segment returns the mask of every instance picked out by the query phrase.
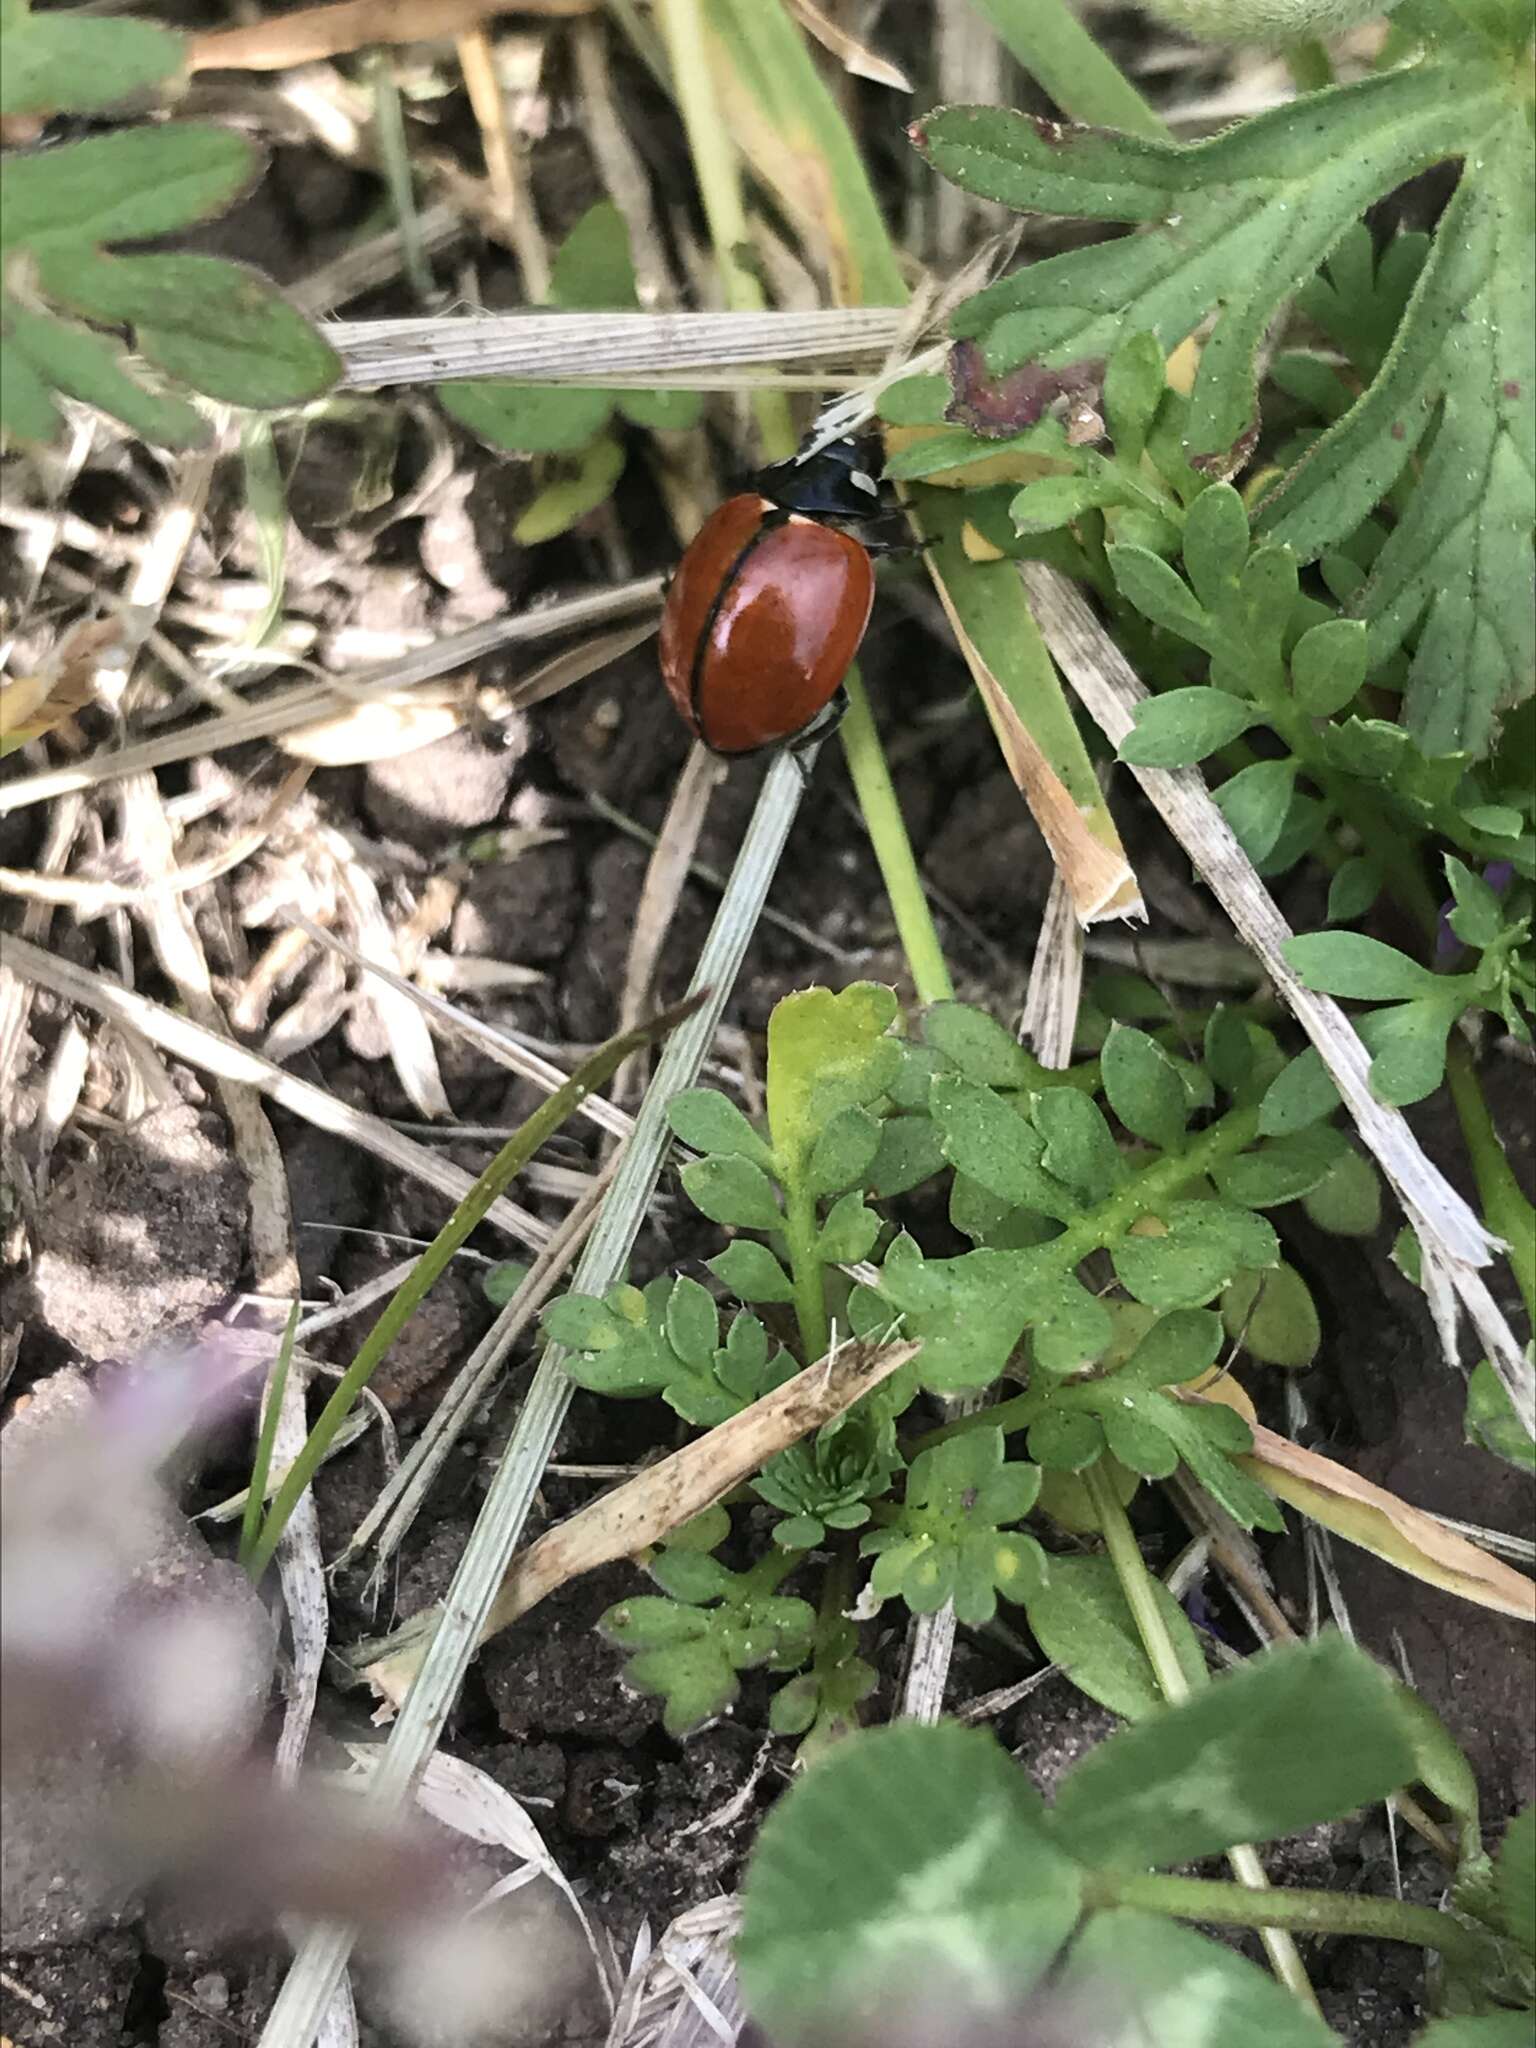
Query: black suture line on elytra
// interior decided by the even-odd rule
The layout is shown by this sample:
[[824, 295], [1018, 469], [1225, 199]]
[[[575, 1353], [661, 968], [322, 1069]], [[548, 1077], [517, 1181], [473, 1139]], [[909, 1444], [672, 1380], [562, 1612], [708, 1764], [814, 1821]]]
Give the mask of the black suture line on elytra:
[[731, 751], [714, 747], [704, 735], [701, 702], [704, 667], [715, 627], [725, 601], [746, 560], [767, 533], [789, 523], [793, 515], [774, 507], [763, 518], [758, 528], [742, 546], [721, 583], [708, 611], [696, 647], [690, 678], [689, 700], [697, 736], [710, 751], [732, 759]]

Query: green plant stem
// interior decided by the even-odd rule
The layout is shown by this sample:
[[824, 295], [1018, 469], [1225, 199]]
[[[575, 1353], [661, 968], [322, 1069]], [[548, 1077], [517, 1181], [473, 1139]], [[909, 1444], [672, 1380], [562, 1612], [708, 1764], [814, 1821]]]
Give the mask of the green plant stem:
[[[1081, 1474], [1116, 1574], [1162, 1693], [1173, 1705], [1187, 1700], [1193, 1688], [1182, 1667], [1155, 1596], [1154, 1585], [1126, 1513], [1101, 1463], [1096, 1463]], [[1260, 1922], [1260, 1935], [1276, 1975], [1302, 2004], [1317, 2012], [1320, 2008], [1292, 1936], [1282, 1928]], [[1268, 1879], [1254, 1846], [1237, 1843], [1228, 1850], [1228, 1860], [1241, 1890], [1268, 1891]]]
[[259, 1581], [272, 1558], [290, 1516], [323, 1461], [334, 1435], [392, 1344], [437, 1279], [507, 1187], [534, 1154], [567, 1121], [585, 1098], [607, 1081], [627, 1057], [643, 1048], [701, 1006], [702, 994], [605, 1043], [522, 1124], [491, 1161], [393, 1295], [337, 1385], [281, 1483], [246, 1566], [252, 1581]]
[[374, 120], [379, 156], [400, 236], [402, 269], [414, 295], [423, 302], [431, 298], [434, 284], [425, 249], [416, 208], [414, 186], [399, 90], [389, 52], [380, 50], [372, 54], [366, 68], [374, 99]]
[[1485, 1223], [1508, 1246], [1508, 1261], [1532, 1322], [1536, 1325], [1536, 1209], [1525, 1195], [1509, 1163], [1494, 1126], [1469, 1048], [1454, 1033], [1448, 1050], [1447, 1073], [1450, 1092], [1473, 1173]]
[[973, 5], [991, 23], [1004, 46], [1074, 121], [1112, 128], [1150, 140], [1170, 140], [1167, 127], [1062, 0], [973, 0]]
[[237, 1557], [242, 1568], [247, 1568], [257, 1540], [271, 1467], [272, 1456], [286, 1383], [291, 1364], [299, 1318], [299, 1304], [296, 1300], [290, 1308], [280, 1346], [267, 1386], [243, 1514]]
[[816, 1246], [819, 1227], [814, 1193], [807, 1186], [803, 1166], [792, 1181], [786, 1183], [784, 1229], [789, 1256], [794, 1306], [806, 1365], [824, 1356], [831, 1341], [825, 1298], [823, 1262], [817, 1257]]
[[[711, 74], [706, 25], [700, 0], [657, 0], [655, 15], [667, 49], [678, 107], [686, 130], [727, 307], [738, 312], [764, 310], [767, 302], [759, 279], [743, 260], [751, 245], [735, 147], [724, 120], [721, 99]], [[788, 401], [782, 392], [758, 389], [751, 397], [764, 455], [771, 461], [793, 453], [796, 438]]]
[[901, 816], [892, 780], [861, 676], [856, 666], [844, 680], [849, 704], [839, 731], [853, 786], [887, 892], [918, 1002], [923, 1006], [952, 999], [954, 991], [911, 844]]
[[804, 1560], [804, 1553], [784, 1550], [774, 1547], [767, 1552], [743, 1576], [743, 1584], [749, 1596], [767, 1596], [775, 1593], [777, 1589]]
[[1319, 1890], [1273, 1889], [1257, 1894], [1242, 1884], [1157, 1874], [1097, 1871], [1087, 1879], [1085, 1904], [1097, 1908], [1120, 1906], [1217, 1925], [1280, 1929], [1311, 1935], [1341, 1934], [1399, 1941], [1433, 1949], [1448, 1958], [1484, 1961], [1488, 1953], [1485, 1939], [1448, 1914], [1391, 1899]]

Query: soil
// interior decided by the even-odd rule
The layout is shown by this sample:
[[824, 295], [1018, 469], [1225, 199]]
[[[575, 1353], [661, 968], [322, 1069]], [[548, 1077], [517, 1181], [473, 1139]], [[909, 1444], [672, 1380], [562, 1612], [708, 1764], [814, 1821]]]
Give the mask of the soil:
[[[344, 835], [391, 904], [447, 874], [459, 885], [442, 950], [531, 969], [528, 986], [461, 998], [488, 1020], [569, 1049], [613, 1030], [647, 854], [591, 808], [594, 796], [656, 832], [687, 751], [644, 646], [582, 685], [488, 732], [475, 726], [395, 760], [317, 772], [304, 799], [316, 822]], [[566, 1588], [487, 1650], [469, 1676], [446, 1746], [526, 1804], [558, 1864], [622, 1957], [685, 1908], [735, 1888], [756, 1823], [787, 1779], [790, 1746], [764, 1736], [766, 1689], [749, 1679], [735, 1713], [679, 1745], [620, 1681], [618, 1660], [592, 1624], [639, 1580], [624, 1566]], [[5, 1148], [6, 1242], [30, 1248], [9, 1274], [3, 1328], [23, 1332], [11, 1405], [69, 1366], [97, 1367], [180, 1343], [232, 1308], [249, 1275], [245, 1184], [207, 1082], [171, 1065], [174, 1100], [121, 1129], [83, 1115], [55, 1148], [46, 1187], [33, 1172], [43, 1082], [66, 1019], [60, 1004], [35, 998]], [[332, 636], [346, 627], [459, 629], [506, 607], [669, 559], [657, 501], [636, 460], [611, 513], [531, 554], [506, 540], [530, 489], [527, 463], [494, 457], [452, 430], [452, 474], [422, 512], [397, 524], [351, 513], [351, 443], [315, 433], [292, 477], [288, 610]], [[952, 648], [896, 600], [877, 610], [863, 662], [960, 994], [1009, 1016], [1046, 899], [1050, 862], [977, 712], [935, 721], [933, 707], [964, 702], [968, 679]], [[1325, 1348], [1300, 1383], [1321, 1447], [1423, 1507], [1510, 1531], [1530, 1530], [1529, 1485], [1462, 1439], [1462, 1383], [1442, 1362], [1421, 1300], [1389, 1261], [1393, 1220], [1365, 1245], [1326, 1238], [1283, 1211], [1287, 1250], [1324, 1304]], [[264, 1942], [190, 1954], [153, 1915], [80, 1932], [11, 1919], [0, 1984], [0, 2026], [18, 2048], [223, 2048], [257, 2039], [287, 1954]], [[1345, 1604], [1363, 1643], [1410, 1674], [1475, 1762], [1491, 1831], [1536, 1791], [1529, 1632], [1432, 1591], [1340, 1543], [1334, 1553]], [[889, 980], [909, 994], [874, 860], [833, 748], [825, 753], [769, 901], [823, 944], [763, 925], [726, 1013], [756, 1054], [774, 1001], [811, 981]], [[342, 1294], [397, 1261], [447, 1214], [443, 1199], [282, 1110], [274, 1110], [308, 1300]], [[442, 1596], [531, 1371], [528, 1351], [448, 1463], [404, 1546], [382, 1607], [344, 1575], [334, 1588], [337, 1639], [374, 1633]], [[374, 181], [308, 147], [283, 146], [273, 171], [208, 242], [288, 282], [344, 247], [377, 196]], [[374, 1388], [401, 1434], [411, 1434], [491, 1319], [480, 1279], [508, 1244], [484, 1231], [393, 1348]], [[1419, 2016], [1424, 1985], [1417, 1952], [1333, 1942], [1307, 1958], [1331, 2022], [1358, 2048], [1403, 2048]], [[292, 1055], [291, 1070], [384, 1117], [419, 1121], [361, 1005]], [[1045, 1791], [1113, 1723], [1056, 1678], [999, 1721], [998, 1732]], [[1393, 1858], [1379, 1820], [1313, 1831], [1269, 1859], [1275, 1881], [1386, 1890]], [[272, 936], [257, 903], [270, 878], [261, 859], [192, 899], [215, 975], [227, 989]], [[1179, 851], [1119, 789], [1119, 813], [1161, 931], [1222, 931]], [[667, 1409], [577, 1397], [556, 1463], [628, 1462], [678, 1440]], [[182, 589], [195, 600], [261, 568], [235, 465], [223, 465]], [[444, 1040], [437, 1053], [457, 1119], [512, 1126], [538, 1097], [477, 1049]], [[79, 477], [70, 508], [121, 535], [143, 530], [160, 483], [145, 456], [121, 451]], [[325, 1556], [334, 1558], [376, 1496], [384, 1472], [378, 1431], [325, 1469], [315, 1489]], [[1528, 1069], [1491, 1050], [1484, 1071], [1515, 1172], [1536, 1193], [1536, 1131]], [[717, 1251], [720, 1238], [665, 1187], [631, 1269], [641, 1278]], [[1034, 1655], [1026, 1642], [961, 1634], [948, 1696], [959, 1701], [1020, 1677]], [[746, 761], [725, 773], [711, 804], [697, 858], [728, 868], [764, 771]], [[558, 130], [534, 155], [535, 190], [552, 236], [593, 198]], [[657, 999], [681, 995], [717, 898], [690, 882], [661, 953]], [[220, 767], [247, 789], [226, 818], [256, 816], [271, 790], [268, 750], [226, 754]], [[55, 916], [54, 945], [117, 973], [119, 933]], [[242, 1483], [243, 1431], [187, 1486], [185, 1505], [203, 1507]], [[1299, 1619], [1307, 1585], [1295, 1520], [1265, 1557]], [[0, 862], [30, 868], [46, 821], [39, 809], [0, 819]], [[329, 1738], [368, 1734], [367, 1705], [325, 1682], [318, 1723]], [[465, 868], [465, 840], [488, 829], [551, 836], [503, 860]], [[1419, 1118], [1421, 1137], [1453, 1178], [1464, 1178], [1454, 1123], [1434, 1109]], [[1437, 1869], [1409, 1835], [1399, 1843], [1406, 1894], [1433, 1901]], [[882, 1671], [872, 1717], [890, 1709], [901, 1640], [888, 1630], [865, 1649]], [[591, 1497], [591, 1481], [551, 1477], [540, 1502], [549, 1520]], [[106, 1102], [121, 1048], [100, 1037], [83, 1102]], [[426, 457], [410, 424], [397, 437], [395, 493], [417, 481]], [[127, 942], [144, 992], [174, 999], [138, 933]], [[511, 298], [509, 264], [482, 251], [486, 302]], [[345, 1363], [359, 1331], [352, 1323], [316, 1341], [319, 1357]], [[597, 1150], [581, 1126], [561, 1138], [558, 1156], [590, 1168]], [[538, 2039], [602, 2038], [580, 2007]], [[1150, 1510], [1148, 1541], [1170, 1557], [1180, 1532]], [[388, 2017], [364, 2007], [363, 2041], [391, 2048]], [[349, 306], [355, 316], [411, 310], [397, 292]], [[457, 1140], [446, 1155], [476, 1171], [494, 1147]], [[566, 1214], [555, 1197], [518, 1193], [547, 1222]], [[196, 788], [196, 768], [165, 772], [166, 795]], [[1273, 1380], [1263, 1391], [1267, 1420], [1286, 1426]], [[477, 678], [488, 688], [510, 671], [491, 660]], [[280, 986], [269, 1024], [300, 991]]]

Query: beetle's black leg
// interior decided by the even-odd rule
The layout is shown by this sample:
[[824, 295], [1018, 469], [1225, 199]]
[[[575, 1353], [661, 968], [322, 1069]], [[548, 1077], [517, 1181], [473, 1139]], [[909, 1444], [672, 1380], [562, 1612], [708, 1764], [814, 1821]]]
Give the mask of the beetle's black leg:
[[834, 695], [813, 720], [788, 742], [789, 749], [808, 780], [810, 775], [801, 757], [805, 751], [831, 735], [839, 726], [849, 707], [847, 692], [840, 684]]

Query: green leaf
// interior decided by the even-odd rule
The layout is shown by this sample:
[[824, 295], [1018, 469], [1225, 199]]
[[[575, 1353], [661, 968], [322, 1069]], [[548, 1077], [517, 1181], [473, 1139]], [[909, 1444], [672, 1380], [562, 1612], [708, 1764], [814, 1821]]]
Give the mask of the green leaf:
[[1198, 1377], [1213, 1364], [1220, 1348], [1222, 1332], [1219, 1317], [1203, 1309], [1182, 1309], [1163, 1315], [1152, 1324], [1115, 1376], [1149, 1387], [1186, 1382]]
[[709, 1368], [719, 1339], [718, 1313], [714, 1300], [703, 1286], [685, 1275], [680, 1275], [674, 1281], [667, 1309], [666, 1332], [671, 1348], [680, 1359], [697, 1370]]
[[1030, 1344], [1035, 1364], [1044, 1372], [1058, 1376], [1073, 1373], [1102, 1357], [1114, 1337], [1114, 1325], [1108, 1308], [1073, 1276], [1065, 1275], [1053, 1282], [1045, 1293], [1031, 1291]]
[[1123, 1868], [1166, 1867], [1210, 1856], [1241, 1842], [1260, 1843], [1349, 1813], [1402, 1787], [1416, 1777], [1413, 1725], [1394, 1684], [1365, 1653], [1336, 1634], [1265, 1651], [1178, 1707], [1162, 1709], [1111, 1737], [1068, 1772], [1051, 1815], [1053, 1837], [1086, 1862]]
[[1264, 1135], [1277, 1137], [1300, 1131], [1330, 1115], [1340, 1102], [1338, 1091], [1316, 1047], [1310, 1047], [1287, 1063], [1267, 1089], [1260, 1104], [1259, 1127]]
[[1536, 1444], [1520, 1420], [1510, 1396], [1491, 1364], [1485, 1360], [1479, 1362], [1469, 1377], [1464, 1424], [1467, 1441], [1476, 1443], [1525, 1473], [1536, 1473]]
[[1473, 873], [1461, 862], [1448, 854], [1445, 859], [1446, 872], [1456, 906], [1447, 919], [1451, 930], [1464, 944], [1481, 949], [1493, 944], [1503, 930], [1504, 912], [1499, 896], [1481, 876]]
[[1040, 1070], [1028, 1052], [992, 1017], [978, 1008], [957, 1002], [940, 1002], [927, 1009], [922, 1027], [927, 1046], [943, 1054], [968, 1081], [995, 1088], [1023, 1088], [1037, 1081]]
[[937, 169], [965, 189], [1025, 211], [1149, 223], [1147, 232], [1034, 263], [970, 301], [956, 324], [967, 334], [985, 334], [989, 365], [998, 375], [1028, 361], [1051, 365], [1107, 354], [1125, 327], [1149, 328], [1168, 352], [1215, 307], [1221, 312], [1205, 345], [1191, 401], [1188, 441], [1196, 455], [1225, 455], [1255, 417], [1253, 360], [1283, 299], [1305, 284], [1342, 232], [1367, 206], [1428, 164], [1463, 152], [1498, 120], [1510, 102], [1493, 66], [1460, 59], [1453, 68], [1422, 64], [1309, 97], [1306, 123], [1277, 108], [1192, 147], [1145, 142], [988, 108], [947, 107], [920, 124], [916, 139]]
[[909, 1191], [942, 1170], [945, 1164], [940, 1135], [931, 1118], [925, 1115], [888, 1116], [881, 1121], [879, 1145], [867, 1172], [865, 1183], [870, 1193], [879, 1198], [889, 1198]]
[[667, 1107], [668, 1123], [683, 1143], [702, 1153], [741, 1156], [772, 1172], [773, 1160], [769, 1147], [737, 1105], [717, 1089], [697, 1088], [683, 1091], [671, 1099]]
[[1334, 1128], [1313, 1123], [1307, 1128], [1273, 1140], [1218, 1166], [1214, 1174], [1219, 1190], [1229, 1200], [1250, 1209], [1276, 1206], [1297, 1199], [1318, 1185], [1347, 1150], [1347, 1138]]
[[1293, 759], [1256, 761], [1229, 778], [1215, 792], [1214, 799], [1250, 861], [1261, 865], [1275, 848], [1292, 804], [1297, 765]]
[[1082, 1209], [1081, 1199], [1043, 1169], [1045, 1142], [1038, 1130], [989, 1089], [956, 1076], [939, 1076], [932, 1085], [930, 1104], [944, 1154], [953, 1166], [1005, 1202], [1065, 1220]]
[[1069, 524], [1087, 510], [1115, 501], [1120, 492], [1116, 479], [1073, 475], [1062, 475], [1043, 478], [1026, 485], [1015, 494], [1010, 505], [1010, 515], [1017, 533], [1030, 536], [1048, 533]]
[[747, 1872], [736, 1955], [748, 2007], [759, 2024], [786, 2048], [843, 2037], [868, 2010], [873, 1989], [889, 1984], [894, 1958], [923, 1980], [959, 1983], [982, 2012], [1000, 2012], [1029, 1993], [1071, 1934], [1080, 1911], [1081, 1879], [1076, 1863], [1047, 1839], [1039, 1797], [989, 1734], [946, 1723], [926, 1727], [910, 1722], [854, 1734], [836, 1744], [776, 1803], [761, 1830]]
[[1085, 1202], [1095, 1203], [1105, 1198], [1124, 1177], [1125, 1169], [1109, 1126], [1091, 1096], [1070, 1087], [1044, 1090], [1034, 1100], [1031, 1118], [1046, 1143], [1041, 1162], [1044, 1172], [1081, 1194]]
[[1215, 623], [1171, 565], [1144, 547], [1121, 544], [1105, 549], [1117, 588], [1123, 597], [1152, 623], [1197, 646], [1212, 649], [1215, 644]]
[[1187, 514], [1183, 539], [1184, 569], [1203, 607], [1215, 613], [1237, 589], [1249, 552], [1250, 539], [1248, 517], [1241, 495], [1230, 484], [1218, 483], [1201, 493]]
[[[1119, 1715], [1134, 1721], [1164, 1705], [1164, 1698], [1111, 1561], [1104, 1557], [1060, 1557], [1052, 1559], [1049, 1578], [1029, 1596], [1026, 1605], [1030, 1627], [1046, 1657], [1059, 1664], [1079, 1690]], [[1192, 1689], [1203, 1686], [1207, 1676], [1204, 1655], [1184, 1611], [1155, 1577], [1150, 1583], [1179, 1664]]]
[[1382, 885], [1381, 873], [1374, 860], [1364, 855], [1350, 858], [1337, 870], [1330, 883], [1327, 907], [1327, 921], [1333, 925], [1349, 923], [1363, 917], [1376, 900]]
[[1164, 1150], [1177, 1146], [1182, 1140], [1191, 1105], [1179, 1069], [1154, 1039], [1134, 1026], [1114, 1024], [1101, 1052], [1101, 1070], [1106, 1097], [1114, 1114], [1129, 1132]]
[[1443, 998], [1407, 1002], [1375, 1011], [1357, 1019], [1360, 1036], [1373, 1055], [1370, 1076], [1371, 1091], [1384, 1103], [1402, 1108], [1425, 1098], [1438, 1088], [1444, 1076], [1447, 1038], [1461, 1006], [1453, 991], [1449, 1003]]
[[[208, 439], [209, 424], [195, 409], [179, 398], [146, 391], [126, 373], [122, 351], [91, 331], [24, 308], [7, 296], [0, 306], [0, 342], [7, 367], [6, 408], [20, 407], [23, 426], [35, 429], [37, 387], [57, 390], [116, 418], [147, 440], [165, 447], [183, 449], [202, 446]], [[12, 366], [14, 357], [22, 359], [19, 382]]]
[[1536, 1807], [1528, 1806], [1509, 1824], [1500, 1848], [1496, 1868], [1500, 1899], [1508, 1932], [1528, 1954], [1536, 1955]]
[[447, 413], [491, 447], [526, 453], [572, 452], [585, 448], [607, 423], [613, 408], [613, 393], [585, 388], [538, 386], [493, 379], [443, 381], [435, 389]]
[[16, 154], [7, 158], [4, 212], [0, 224], [5, 250], [66, 242], [81, 247], [162, 236], [192, 226], [221, 212], [253, 182], [261, 167], [260, 154], [244, 136], [229, 128], [175, 122], [130, 128], [30, 155]]
[[1104, 415], [1117, 461], [1125, 465], [1137, 465], [1145, 448], [1148, 432], [1167, 385], [1164, 353], [1155, 335], [1144, 330], [1125, 334], [1115, 346], [1106, 366], [1103, 393]]
[[1436, 2020], [1413, 2040], [1410, 2048], [1529, 2048], [1531, 2026], [1529, 2012], [1497, 2012], [1479, 2016]]
[[1263, 1275], [1242, 1275], [1223, 1292], [1222, 1315], [1227, 1334], [1263, 1363], [1298, 1369], [1311, 1363], [1321, 1343], [1321, 1329], [1316, 1309], [1306, 1284], [1292, 1267], [1283, 1264]]
[[819, 1231], [816, 1242], [816, 1257], [829, 1264], [852, 1264], [866, 1259], [873, 1250], [882, 1228], [881, 1217], [864, 1205], [860, 1192], [854, 1188], [833, 1205]]
[[551, 303], [575, 312], [630, 308], [637, 304], [635, 276], [626, 225], [616, 205], [606, 198], [595, 203], [576, 221], [553, 258], [548, 296]]
[[1337, 2048], [1338, 2037], [1270, 1974], [1231, 1949], [1159, 1915], [1117, 1909], [1096, 1914], [1086, 1924], [1051, 1984], [1063, 2012], [1093, 2014], [1092, 2048], [1265, 2048]]
[[1536, 664], [1536, 625], [1530, 605], [1513, 598], [1530, 585], [1530, 498], [1536, 459], [1536, 342], [1528, 254], [1536, 227], [1536, 182], [1526, 117], [1510, 106], [1467, 142], [1468, 164], [1413, 293], [1398, 341], [1364, 396], [1260, 507], [1260, 524], [1309, 560], [1347, 535], [1386, 494], [1426, 433], [1429, 437], [1422, 472], [1354, 607], [1371, 627], [1371, 660], [1382, 661], [1418, 628], [1403, 713], [1413, 736], [1429, 754], [1487, 751], [1501, 710], [1529, 695]]
[[0, 294], [0, 424], [20, 441], [48, 441], [58, 429], [61, 417], [49, 394], [49, 384], [18, 347], [7, 345], [11, 338], [11, 300]]
[[732, 1575], [724, 1565], [708, 1554], [686, 1548], [675, 1550], [669, 1547], [657, 1553], [649, 1565], [650, 1575], [671, 1599], [691, 1606], [703, 1605], [721, 1598], [731, 1587]]
[[1363, 1154], [1351, 1147], [1333, 1166], [1324, 1181], [1302, 1198], [1305, 1212], [1316, 1226], [1337, 1235], [1364, 1237], [1373, 1234], [1379, 1224], [1381, 1212], [1381, 1182], [1374, 1166]]
[[1168, 691], [1142, 700], [1137, 706], [1133, 728], [1120, 743], [1119, 758], [1133, 765], [1170, 769], [1193, 765], [1247, 731], [1257, 717], [1253, 707], [1224, 691], [1206, 686], [1195, 686]]
[[793, 1298], [793, 1287], [781, 1263], [767, 1247], [752, 1239], [736, 1239], [725, 1250], [708, 1262], [709, 1269], [740, 1301], [757, 1303], [789, 1303]]
[[903, 1334], [922, 1342], [923, 1349], [915, 1364], [923, 1384], [940, 1392], [987, 1384], [1000, 1373], [1019, 1340], [1031, 1311], [1027, 1255], [981, 1249], [951, 1259], [923, 1260], [910, 1239], [900, 1237], [887, 1253], [881, 1274], [880, 1290], [893, 1309], [903, 1313]]
[[880, 1122], [858, 1104], [848, 1104], [829, 1119], [813, 1141], [804, 1175], [805, 1184], [816, 1197], [825, 1197], [862, 1184], [880, 1144]]
[[624, 445], [610, 435], [602, 434], [566, 461], [556, 460], [552, 465], [555, 472], [520, 515], [511, 530], [516, 546], [531, 548], [570, 530], [610, 497], [625, 467]]
[[1366, 1000], [1388, 1000], [1421, 996], [1443, 988], [1444, 980], [1396, 949], [1366, 935], [1347, 931], [1328, 931], [1294, 936], [1282, 948], [1287, 962], [1309, 988], [1334, 996]]
[[1329, 717], [1352, 701], [1364, 684], [1368, 663], [1367, 630], [1362, 622], [1343, 618], [1326, 621], [1307, 630], [1298, 641], [1291, 655], [1291, 683], [1298, 702], [1310, 715]]
[[842, 1107], [867, 1105], [885, 1092], [903, 1063], [900, 1043], [888, 1035], [897, 1010], [895, 994], [888, 986], [861, 981], [837, 993], [815, 987], [784, 998], [774, 1008], [768, 1026], [767, 1104], [772, 1144], [785, 1181], [798, 1180], [826, 1124]]
[[1051, 1408], [1029, 1427], [1027, 1442], [1032, 1459], [1050, 1471], [1072, 1473], [1084, 1470], [1099, 1461], [1106, 1449], [1102, 1427], [1094, 1417], [1084, 1413]]
[[0, 115], [91, 113], [114, 105], [149, 88], [176, 71], [183, 59], [186, 44], [181, 36], [150, 22], [127, 18], [85, 20], [70, 12], [35, 13], [23, 8], [0, 22]]
[[1264, 1269], [1278, 1263], [1278, 1244], [1271, 1226], [1248, 1210], [1217, 1202], [1188, 1201], [1172, 1204], [1164, 1219], [1168, 1228], [1165, 1235], [1128, 1235], [1111, 1251], [1116, 1274], [1134, 1298], [1160, 1309], [1195, 1308], [1211, 1300], [1239, 1271]]
[[771, 1182], [761, 1168], [745, 1158], [731, 1155], [714, 1155], [689, 1163], [679, 1177], [690, 1200], [707, 1218], [728, 1227], [773, 1230], [782, 1227], [783, 1218]]
[[139, 352], [149, 361], [198, 390], [228, 402], [266, 408], [296, 404], [319, 395], [338, 379], [342, 364], [328, 343], [259, 273], [220, 258], [173, 253], [116, 258], [70, 244], [43, 246], [37, 256], [39, 283], [45, 295], [68, 310], [105, 325], [133, 327]]

